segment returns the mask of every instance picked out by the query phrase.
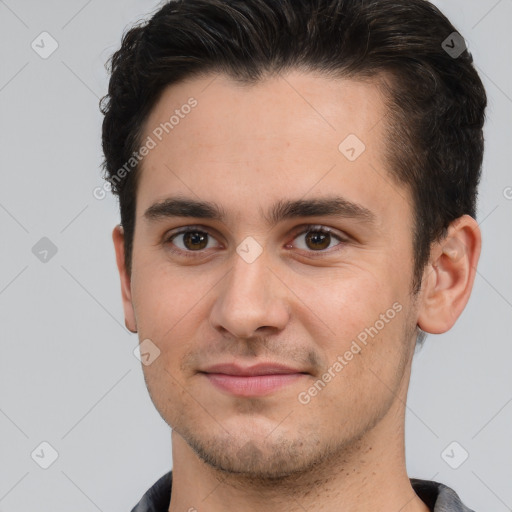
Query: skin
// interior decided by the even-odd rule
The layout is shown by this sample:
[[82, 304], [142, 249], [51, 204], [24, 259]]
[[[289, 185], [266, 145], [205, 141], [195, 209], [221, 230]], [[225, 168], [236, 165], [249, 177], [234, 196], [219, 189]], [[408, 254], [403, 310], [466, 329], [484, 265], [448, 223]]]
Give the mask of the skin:
[[[115, 226], [113, 237], [120, 276], [126, 326], [143, 340], [150, 338], [161, 354], [142, 370], [151, 397], [162, 418], [172, 427], [173, 487], [169, 511], [194, 510], [213, 512], [229, 510], [252, 511], [428, 511], [413, 491], [405, 468], [404, 417], [417, 325], [427, 332], [439, 334], [451, 328], [469, 300], [480, 252], [481, 236], [475, 219], [465, 215], [452, 224], [445, 239], [432, 245], [431, 262], [425, 267], [421, 293], [413, 297], [412, 201], [408, 190], [395, 184], [384, 162], [386, 107], [375, 83], [330, 78], [309, 72], [296, 70], [243, 87], [222, 74], [211, 74], [168, 87], [152, 111], [145, 126], [145, 138], [192, 96], [199, 102], [144, 159], [138, 190], [131, 276], [124, 266], [123, 227]], [[219, 390], [199, 371], [214, 363], [229, 362], [251, 365], [261, 361], [281, 362], [307, 373], [286, 386], [262, 397], [241, 397]], [[371, 225], [360, 219], [325, 216], [291, 218], [269, 227], [263, 214], [278, 200], [323, 198], [337, 194], [372, 211], [376, 219]], [[196, 200], [214, 201], [226, 211], [225, 220], [177, 217], [150, 221], [143, 214], [153, 203], [178, 195]], [[337, 373], [331, 367], [364, 329], [374, 325], [397, 302], [402, 309]], [[177, 228], [199, 225], [207, 233], [208, 245], [199, 251], [181, 236], [168, 240]], [[338, 149], [339, 144], [352, 132], [367, 146], [355, 161], [349, 161]], [[307, 225], [331, 228], [344, 242], [333, 236], [322, 250], [307, 240]], [[263, 248], [259, 257], [249, 264], [235, 249], [250, 235]], [[297, 399], [330, 369], [335, 375], [306, 405]]]

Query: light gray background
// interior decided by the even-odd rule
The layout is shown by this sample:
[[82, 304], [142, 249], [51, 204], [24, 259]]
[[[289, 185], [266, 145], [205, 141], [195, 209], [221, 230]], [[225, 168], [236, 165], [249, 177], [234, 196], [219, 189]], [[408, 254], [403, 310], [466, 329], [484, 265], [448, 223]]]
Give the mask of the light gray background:
[[[132, 355], [138, 338], [125, 329], [111, 231], [119, 220], [116, 200], [109, 195], [103, 200], [94, 199], [92, 189], [102, 185], [99, 167], [101, 160], [99, 98], [106, 93], [107, 75], [103, 64], [118, 47], [124, 28], [155, 10], [157, 2], [134, 0], [68, 0], [34, 1], [0, 0], [0, 137], [1, 149], [0, 228], [0, 304], [1, 326], [0, 381], [0, 512], [129, 511], [152, 483], [172, 467], [170, 431], [151, 402], [144, 383], [140, 362]], [[511, 225], [512, 211], [511, 134], [512, 105], [511, 36], [512, 0], [452, 0], [435, 2], [463, 34], [474, 57], [489, 95], [486, 149], [478, 216], [483, 234], [483, 249], [471, 300], [455, 327], [445, 335], [428, 335], [424, 349], [415, 356], [406, 420], [407, 465], [410, 476], [440, 481], [454, 487], [467, 505], [479, 512], [512, 510], [512, 389], [510, 365], [512, 357], [510, 322], [512, 318]], [[43, 30], [49, 32], [60, 46], [48, 59], [42, 59], [30, 46]], [[443, 450], [455, 440], [470, 456], [458, 469], [452, 469], [442, 457]], [[42, 237], [48, 237], [59, 251], [44, 264], [31, 251]], [[42, 469], [31, 456], [42, 462], [50, 451], [38, 448], [44, 440], [54, 447], [59, 457], [48, 469]], [[458, 460], [463, 452], [457, 445], [450, 459]]]

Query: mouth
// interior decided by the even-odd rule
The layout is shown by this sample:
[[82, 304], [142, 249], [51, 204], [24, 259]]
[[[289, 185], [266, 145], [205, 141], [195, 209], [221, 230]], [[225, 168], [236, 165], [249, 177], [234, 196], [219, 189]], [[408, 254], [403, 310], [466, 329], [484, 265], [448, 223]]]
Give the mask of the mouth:
[[267, 395], [277, 391], [310, 374], [301, 370], [281, 365], [269, 363], [263, 363], [254, 366], [244, 367], [233, 364], [221, 364], [212, 366], [199, 372], [204, 375], [213, 386], [226, 393], [242, 397], [261, 396]]

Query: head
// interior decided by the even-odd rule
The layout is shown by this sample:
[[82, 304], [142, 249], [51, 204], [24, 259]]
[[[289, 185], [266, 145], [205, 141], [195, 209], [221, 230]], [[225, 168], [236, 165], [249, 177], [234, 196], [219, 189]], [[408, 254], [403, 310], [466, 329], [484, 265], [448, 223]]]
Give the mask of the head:
[[[474, 220], [482, 159], [485, 92], [467, 50], [454, 59], [441, 45], [456, 29], [433, 5], [423, 0], [222, 0], [186, 0], [167, 3], [149, 20], [125, 33], [121, 48], [112, 56], [109, 90], [102, 103], [104, 167], [114, 193], [119, 197], [122, 227], [114, 232], [127, 326], [158, 347], [161, 356], [143, 369], [151, 396], [162, 416], [208, 463], [237, 473], [252, 466], [254, 473], [272, 475], [300, 470], [376, 426], [405, 391], [412, 353], [419, 332], [443, 333], [453, 325], [469, 298], [480, 248], [479, 230]], [[294, 366], [303, 373], [298, 381], [269, 396], [246, 398], [217, 390], [203, 373], [213, 363], [260, 361], [264, 359]], [[311, 218], [315, 226], [329, 226], [331, 234], [316, 230], [300, 251], [292, 241], [301, 239], [297, 218], [303, 227]], [[321, 258], [311, 257], [311, 246], [322, 240], [344, 248]], [[284, 403], [292, 418], [270, 437], [269, 432], [281, 419]], [[197, 226], [189, 235], [177, 234], [178, 226]], [[354, 355], [344, 364], [336, 357], [350, 351]], [[336, 207], [342, 214], [330, 222], [328, 216]], [[317, 391], [305, 392], [320, 379]], [[343, 425], [339, 440], [331, 435]], [[208, 413], [197, 404], [210, 404]], [[171, 197], [185, 201], [164, 202]]]

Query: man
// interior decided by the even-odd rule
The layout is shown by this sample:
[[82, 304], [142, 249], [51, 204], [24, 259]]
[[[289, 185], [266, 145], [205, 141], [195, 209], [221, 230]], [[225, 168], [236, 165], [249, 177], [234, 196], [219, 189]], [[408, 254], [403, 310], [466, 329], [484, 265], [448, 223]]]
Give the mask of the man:
[[148, 491], [133, 511], [339, 511], [424, 512], [469, 511], [455, 491], [438, 482], [408, 478], [405, 465], [404, 440], [405, 405], [414, 350], [427, 333], [444, 333], [453, 326], [470, 297], [481, 247], [481, 235], [474, 216], [482, 159], [486, 94], [459, 33], [436, 8], [424, 0], [186, 0], [167, 3], [148, 21], [128, 31], [112, 60], [112, 75], [102, 113], [106, 177], [120, 200], [121, 222], [113, 231], [127, 329], [139, 335], [145, 380], [153, 403], [172, 430], [173, 468]]

